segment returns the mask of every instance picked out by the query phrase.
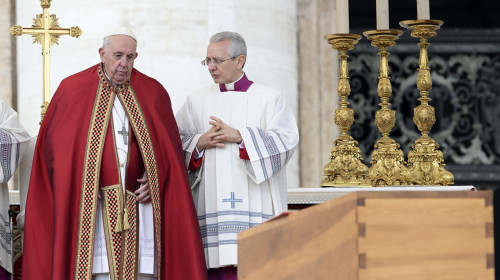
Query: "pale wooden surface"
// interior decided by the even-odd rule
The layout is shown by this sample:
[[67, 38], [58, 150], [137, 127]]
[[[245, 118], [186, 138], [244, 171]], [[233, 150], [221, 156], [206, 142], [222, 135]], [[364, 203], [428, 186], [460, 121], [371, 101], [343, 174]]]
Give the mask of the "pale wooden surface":
[[[338, 204], [327, 203], [294, 213], [287, 217], [263, 224], [245, 232], [241, 232], [238, 236], [238, 256], [239, 260], [238, 271], [238, 279], [350, 279], [354, 279], [357, 265], [357, 256], [351, 253], [356, 250], [357, 242], [356, 237], [358, 230], [356, 223], [356, 209], [355, 204], [345, 196], [337, 199]], [[340, 271], [337, 266], [345, 267]], [[338, 213], [334, 215], [329, 213]]]
[[239, 255], [239, 280], [256, 279], [408, 279], [494, 279], [493, 226], [493, 216], [492, 193], [488, 191], [456, 191], [452, 192], [355, 192], [291, 214], [240, 233], [238, 237]]
[[463, 191], [476, 190], [474, 186], [392, 186], [388, 187], [334, 187], [312, 188], [288, 188], [288, 204], [293, 205], [300, 204], [298, 205], [310, 204], [314, 205], [326, 202], [326, 201], [346, 195], [353, 192], [362, 191]]

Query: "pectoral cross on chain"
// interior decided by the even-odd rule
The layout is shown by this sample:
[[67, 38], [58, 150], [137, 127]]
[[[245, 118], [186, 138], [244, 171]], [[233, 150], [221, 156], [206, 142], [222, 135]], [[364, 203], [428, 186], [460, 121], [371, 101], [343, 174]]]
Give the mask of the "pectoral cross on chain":
[[119, 130], [118, 133], [119, 134], [123, 136], [123, 139], [124, 145], [128, 145], [128, 132], [124, 124], [123, 123], [122, 130]]

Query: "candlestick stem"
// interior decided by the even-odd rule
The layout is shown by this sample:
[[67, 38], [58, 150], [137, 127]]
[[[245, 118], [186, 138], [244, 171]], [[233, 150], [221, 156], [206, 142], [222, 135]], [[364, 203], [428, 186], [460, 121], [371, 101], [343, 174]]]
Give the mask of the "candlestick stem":
[[343, 187], [348, 186], [357, 187], [364, 186], [368, 187], [372, 185], [367, 177], [368, 168], [362, 161], [362, 157], [358, 146], [358, 142], [347, 133], [354, 121], [354, 114], [352, 109], [347, 106], [349, 105], [348, 98], [351, 92], [348, 74], [347, 51], [353, 49], [355, 44], [361, 39], [361, 36], [356, 34], [333, 34], [324, 36], [335, 50], [339, 51], [340, 64], [339, 75], [339, 80], [337, 89], [340, 100], [340, 106], [335, 112], [335, 124], [340, 128], [341, 133], [334, 142], [330, 157], [331, 161], [324, 167], [324, 178], [322, 182], [322, 187]]
[[428, 54], [428, 38], [436, 36], [436, 32], [444, 22], [437, 20], [407, 20], [400, 22], [400, 25], [412, 31], [411, 36], [420, 39], [419, 47], [420, 47], [418, 76], [417, 79], [417, 86], [421, 96], [418, 100], [422, 103], [414, 109], [414, 122], [422, 134], [420, 138], [415, 141], [408, 155], [408, 164], [414, 184], [419, 185], [449, 185], [454, 183], [454, 177], [450, 172], [444, 169], [444, 161], [443, 154], [439, 149], [439, 145], [429, 136], [429, 132], [436, 121], [435, 114], [435, 109], [428, 103], [431, 99], [429, 97], [429, 91], [432, 86], [432, 81], [429, 67]]
[[399, 144], [389, 136], [390, 131], [392, 130], [396, 122], [395, 111], [390, 109], [390, 105], [389, 100], [392, 93], [392, 87], [390, 81], [389, 72], [388, 57], [389, 53], [386, 48], [395, 45], [395, 41], [403, 32], [399, 30], [374, 30], [364, 32], [365, 37], [372, 41], [372, 45], [379, 48], [380, 63], [379, 80], [377, 89], [378, 95], [381, 99], [380, 108], [376, 113], [375, 118], [375, 124], [381, 132], [382, 136], [375, 144], [368, 176], [373, 186], [382, 186], [409, 185], [409, 179], [410, 173], [405, 165], [404, 156]]

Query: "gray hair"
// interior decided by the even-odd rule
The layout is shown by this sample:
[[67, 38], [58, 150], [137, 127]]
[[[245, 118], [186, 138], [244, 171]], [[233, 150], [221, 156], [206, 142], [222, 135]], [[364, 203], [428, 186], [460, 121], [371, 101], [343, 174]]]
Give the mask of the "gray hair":
[[111, 36], [106, 36], [103, 40], [102, 48], [105, 49], [106, 49], [107, 45], [108, 46], [110, 39]]
[[221, 32], [217, 33], [210, 37], [209, 42], [211, 43], [222, 42], [220, 41], [230, 40], [231, 44], [230, 43], [229, 53], [231, 57], [237, 57], [240, 55], [247, 56], [247, 50], [245, 41], [241, 35], [239, 33], [235, 32], [227, 31], [223, 31], [225, 32]]
[[[103, 40], [102, 48], [105, 49], [106, 49], [106, 48], [109, 44], [111, 40], [111, 37], [115, 35], [108, 35], [110, 36], [106, 36]], [[136, 48], [137, 46], [137, 41], [134, 37], [128, 36], [134, 39], [136, 43]], [[127, 35], [125, 34], [115, 34], [118, 35]]]

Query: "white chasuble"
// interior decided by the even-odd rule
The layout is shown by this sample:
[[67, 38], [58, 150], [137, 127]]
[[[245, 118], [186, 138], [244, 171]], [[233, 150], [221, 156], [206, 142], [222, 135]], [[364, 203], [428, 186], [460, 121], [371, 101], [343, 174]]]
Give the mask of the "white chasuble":
[[190, 94], [176, 117], [188, 166], [199, 137], [211, 127], [209, 123], [210, 116], [215, 116], [228, 125], [239, 130], [242, 136], [244, 145], [251, 160], [239, 159], [239, 145], [234, 143], [225, 143], [223, 148], [205, 149], [200, 182], [192, 188], [201, 231], [207, 264], [211, 268], [237, 264], [237, 233], [262, 223], [287, 209], [286, 184], [286, 166], [299, 140], [297, 126], [292, 112], [288, 106], [283, 95], [277, 90], [255, 83], [245, 92], [233, 91], [221, 92], [218, 84]]
[[1, 160], [0, 181], [1, 185], [0, 196], [0, 265], [12, 274], [12, 234], [9, 213], [10, 204], [9, 199], [9, 191], [7, 182], [14, 174], [19, 164], [31, 138], [19, 121], [16, 112], [2, 101], [0, 101], [0, 148]]

